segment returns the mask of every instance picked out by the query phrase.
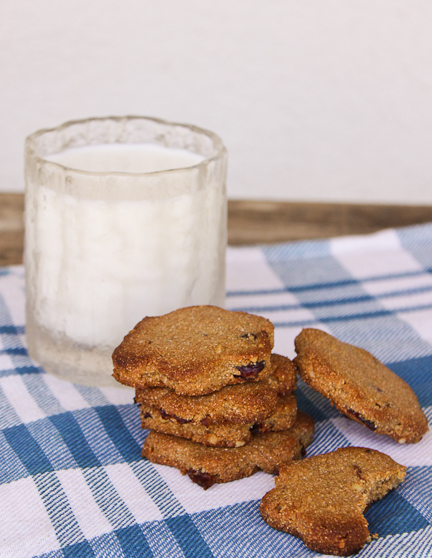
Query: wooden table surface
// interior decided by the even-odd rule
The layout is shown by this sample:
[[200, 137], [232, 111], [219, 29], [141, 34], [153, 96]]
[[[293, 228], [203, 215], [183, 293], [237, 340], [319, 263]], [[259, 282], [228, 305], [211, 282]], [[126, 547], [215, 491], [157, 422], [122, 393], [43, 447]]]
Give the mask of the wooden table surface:
[[[246, 245], [318, 238], [327, 238], [335, 236], [370, 233], [384, 228], [404, 226], [432, 221], [432, 206], [369, 205], [351, 204], [262, 201], [228, 200], [228, 241], [230, 245]], [[8, 193], [0, 193], [0, 265], [22, 264], [23, 244], [23, 222], [24, 194]]]

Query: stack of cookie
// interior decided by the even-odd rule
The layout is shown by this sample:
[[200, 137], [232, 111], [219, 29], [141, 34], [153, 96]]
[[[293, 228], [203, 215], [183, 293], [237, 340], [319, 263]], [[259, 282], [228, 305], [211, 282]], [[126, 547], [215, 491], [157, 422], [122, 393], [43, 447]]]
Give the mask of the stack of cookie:
[[151, 430], [144, 445], [143, 455], [153, 462], [176, 467], [205, 489], [217, 482], [226, 482], [249, 476], [260, 469], [275, 474], [281, 464], [300, 458], [313, 438], [313, 420], [297, 410], [295, 394], [296, 376], [294, 364], [287, 358], [271, 353], [273, 347], [274, 327], [269, 320], [242, 312], [230, 312], [214, 306], [198, 306], [180, 309], [164, 316], [144, 318], [126, 337], [113, 354], [114, 376], [119, 382], [136, 388], [136, 400], [141, 406], [142, 427]]

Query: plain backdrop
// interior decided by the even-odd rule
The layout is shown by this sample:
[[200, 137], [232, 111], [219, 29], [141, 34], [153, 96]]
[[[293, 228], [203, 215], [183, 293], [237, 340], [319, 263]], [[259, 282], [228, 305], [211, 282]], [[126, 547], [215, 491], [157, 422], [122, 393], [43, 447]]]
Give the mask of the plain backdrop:
[[220, 135], [229, 149], [229, 172], [228, 191], [231, 198], [321, 201], [342, 201], [415, 204], [432, 204], [432, 1], [426, 0], [68, 0], [2, 0], [0, 4], [0, 191], [23, 191], [23, 142], [26, 135], [40, 128], [55, 126], [67, 120], [95, 116], [135, 114], [154, 116], [209, 128]]

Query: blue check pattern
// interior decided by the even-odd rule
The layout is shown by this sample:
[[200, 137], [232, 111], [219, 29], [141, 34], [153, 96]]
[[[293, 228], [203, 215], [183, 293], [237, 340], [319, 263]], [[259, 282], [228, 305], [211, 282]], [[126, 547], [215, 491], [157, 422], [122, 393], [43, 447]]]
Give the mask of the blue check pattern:
[[[93, 388], [66, 383], [49, 376], [27, 356], [24, 331], [24, 280], [22, 266], [0, 269], [0, 557], [20, 558], [153, 557], [307, 557], [316, 555], [294, 537], [271, 529], [259, 516], [259, 501], [274, 484], [271, 476], [260, 472], [252, 477], [203, 491], [174, 469], [149, 463], [139, 455], [147, 432], [140, 428], [139, 411], [133, 403], [133, 392], [124, 388]], [[432, 419], [432, 225], [423, 225], [358, 237], [228, 249], [227, 308], [250, 311], [270, 318], [276, 326], [276, 352], [294, 357], [293, 340], [303, 327], [316, 327], [372, 352], [411, 385], [431, 423]], [[307, 455], [321, 454], [343, 446], [360, 445], [381, 450], [408, 467], [406, 481], [366, 513], [371, 532], [380, 535], [362, 550], [359, 557], [432, 557], [432, 436], [429, 432], [418, 445], [402, 445], [373, 433], [341, 416], [324, 398], [299, 381], [297, 392], [298, 405], [316, 420], [316, 435]]]

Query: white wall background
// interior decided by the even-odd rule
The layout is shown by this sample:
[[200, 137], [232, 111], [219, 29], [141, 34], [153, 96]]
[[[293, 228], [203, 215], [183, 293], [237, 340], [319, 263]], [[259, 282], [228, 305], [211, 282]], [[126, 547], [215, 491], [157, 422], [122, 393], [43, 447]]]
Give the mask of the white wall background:
[[38, 128], [55, 126], [66, 120], [91, 116], [142, 114], [197, 124], [217, 132], [224, 140], [230, 153], [229, 194], [231, 198], [382, 202], [432, 204], [432, 1], [425, 0], [2, 0], [0, 4], [0, 190], [23, 191], [22, 156], [24, 137]]

